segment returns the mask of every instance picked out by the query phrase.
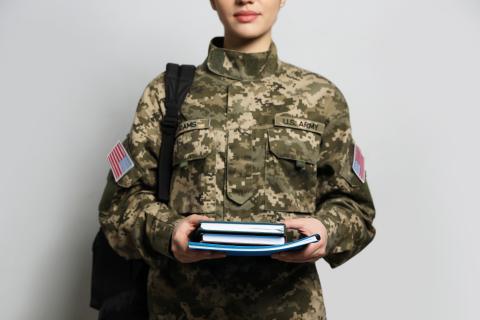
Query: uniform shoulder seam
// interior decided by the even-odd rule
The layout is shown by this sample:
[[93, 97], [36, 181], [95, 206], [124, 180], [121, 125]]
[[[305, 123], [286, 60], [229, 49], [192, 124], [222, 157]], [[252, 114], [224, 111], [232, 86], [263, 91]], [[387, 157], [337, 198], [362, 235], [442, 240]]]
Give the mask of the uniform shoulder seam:
[[290, 69], [288, 68], [293, 69], [298, 72], [299, 72], [302, 77], [306, 77], [310, 76], [324, 83], [334, 86], [334, 83], [328, 78], [320, 73], [312, 71], [289, 62], [283, 61], [281, 61], [281, 62], [285, 68]]

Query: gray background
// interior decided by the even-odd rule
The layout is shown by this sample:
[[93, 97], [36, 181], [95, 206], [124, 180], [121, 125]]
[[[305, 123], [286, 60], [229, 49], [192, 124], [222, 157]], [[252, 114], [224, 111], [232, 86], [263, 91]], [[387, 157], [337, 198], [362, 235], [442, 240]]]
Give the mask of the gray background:
[[[380, 0], [308, 1], [289, 0], [280, 13], [273, 35], [281, 59], [324, 75], [339, 86], [349, 102], [354, 137], [365, 153], [369, 180], [377, 209], [377, 236], [372, 244], [345, 265], [333, 270], [323, 261], [318, 263], [329, 319], [478, 319], [474, 297], [480, 284], [477, 230], [480, 221], [477, 203], [480, 177], [478, 132], [479, 110], [480, 4], [478, 0], [419, 0], [389, 1]], [[208, 1], [98, 0], [67, 1], [0, 0], [0, 111], [1, 157], [0, 308], [3, 319], [31, 319], [60, 320], [95, 319], [97, 312], [88, 307], [91, 255], [90, 246], [97, 229], [96, 209], [108, 169], [104, 157], [117, 139], [122, 139], [130, 127], [137, 102], [146, 84], [162, 70], [167, 62], [198, 64], [206, 57], [209, 39], [224, 32]]]

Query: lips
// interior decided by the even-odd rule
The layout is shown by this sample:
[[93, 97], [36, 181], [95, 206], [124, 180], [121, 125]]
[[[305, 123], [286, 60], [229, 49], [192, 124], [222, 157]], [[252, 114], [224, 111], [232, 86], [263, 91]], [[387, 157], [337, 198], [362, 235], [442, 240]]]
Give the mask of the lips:
[[243, 10], [234, 14], [238, 21], [243, 22], [250, 22], [256, 19], [256, 17], [260, 14], [256, 12], [249, 10]]
[[248, 10], [243, 10], [241, 11], [240, 11], [234, 14], [234, 16], [246, 16], [256, 15], [260, 14], [254, 11]]

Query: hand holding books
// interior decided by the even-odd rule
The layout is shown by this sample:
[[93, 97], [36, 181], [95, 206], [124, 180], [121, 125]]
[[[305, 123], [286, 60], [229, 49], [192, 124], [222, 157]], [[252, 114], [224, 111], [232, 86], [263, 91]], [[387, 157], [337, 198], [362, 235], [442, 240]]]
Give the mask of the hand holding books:
[[275, 253], [270, 257], [286, 262], [301, 263], [310, 262], [314, 262], [326, 255], [327, 253], [328, 234], [326, 228], [320, 220], [312, 217], [308, 217], [304, 218], [298, 218], [283, 220], [287, 229], [296, 229], [302, 234], [307, 236], [316, 233], [320, 234], [321, 238], [319, 242], [308, 245], [304, 250], [297, 252], [289, 252]]
[[188, 246], [188, 241], [191, 234], [198, 226], [201, 221], [212, 220], [214, 219], [207, 216], [192, 214], [180, 220], [180, 222], [174, 227], [170, 241], [169, 247], [171, 255], [177, 260], [183, 263], [189, 263], [207, 259], [225, 258], [226, 254], [209, 250], [205, 251], [192, 250]]
[[320, 234], [314, 234], [289, 243], [285, 243], [285, 224], [281, 223], [236, 222], [220, 221], [202, 221], [199, 226], [192, 234], [192, 239], [188, 244], [188, 248], [196, 250], [209, 250], [222, 252], [232, 256], [267, 256], [273, 253], [285, 251], [298, 250], [311, 243], [320, 241]]

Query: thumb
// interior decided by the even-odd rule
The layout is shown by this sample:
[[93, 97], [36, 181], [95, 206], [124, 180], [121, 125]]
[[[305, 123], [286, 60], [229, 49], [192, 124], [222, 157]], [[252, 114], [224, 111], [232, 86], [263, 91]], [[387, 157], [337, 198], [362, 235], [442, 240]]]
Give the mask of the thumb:
[[199, 224], [201, 222], [207, 220], [213, 220], [213, 218], [203, 215], [193, 214], [188, 217], [190, 219], [188, 219], [190, 223], [191, 224], [195, 226]]
[[304, 222], [300, 219], [285, 219], [283, 223], [284, 223], [286, 228], [289, 229], [295, 229], [300, 230], [304, 228]]

